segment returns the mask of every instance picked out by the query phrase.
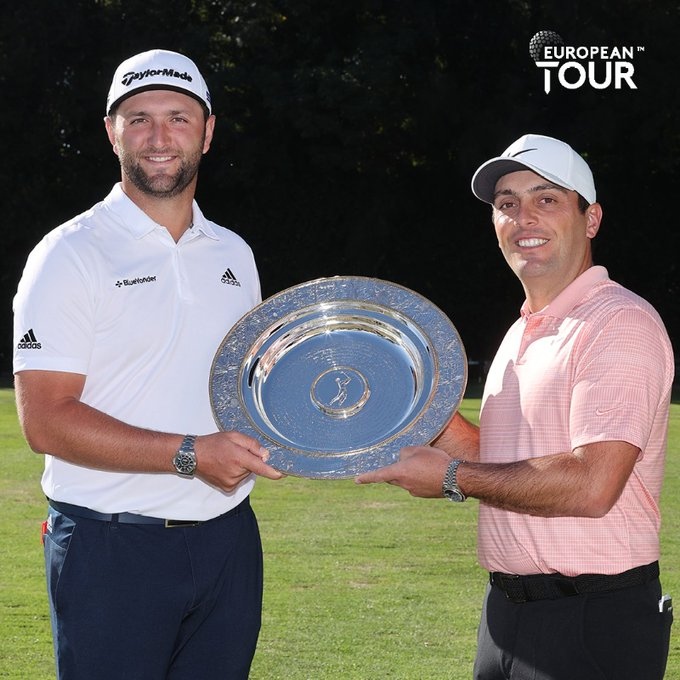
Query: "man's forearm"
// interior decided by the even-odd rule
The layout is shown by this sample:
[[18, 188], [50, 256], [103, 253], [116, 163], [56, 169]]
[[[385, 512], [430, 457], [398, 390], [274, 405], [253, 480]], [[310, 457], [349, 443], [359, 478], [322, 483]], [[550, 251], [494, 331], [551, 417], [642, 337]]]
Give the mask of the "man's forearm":
[[[22, 423], [27, 440], [32, 449], [39, 453], [50, 454], [72, 463], [96, 469], [131, 472], [172, 472], [172, 457], [182, 441], [182, 435], [151, 431], [126, 424], [75, 399], [68, 399], [54, 405], [40, 415], [23, 412]], [[36, 424], [38, 417], [41, 422]]]
[[464, 418], [460, 413], [456, 413], [443, 432], [431, 445], [445, 451], [453, 458], [459, 458], [471, 461], [479, 461], [479, 428], [475, 425]]

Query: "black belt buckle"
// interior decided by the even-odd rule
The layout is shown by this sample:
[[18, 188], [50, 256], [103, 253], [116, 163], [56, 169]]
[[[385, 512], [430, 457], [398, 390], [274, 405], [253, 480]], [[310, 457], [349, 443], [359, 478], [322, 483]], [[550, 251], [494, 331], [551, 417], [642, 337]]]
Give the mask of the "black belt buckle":
[[164, 524], [165, 528], [180, 528], [193, 527], [198, 526], [202, 522], [198, 521], [178, 520], [166, 519]]

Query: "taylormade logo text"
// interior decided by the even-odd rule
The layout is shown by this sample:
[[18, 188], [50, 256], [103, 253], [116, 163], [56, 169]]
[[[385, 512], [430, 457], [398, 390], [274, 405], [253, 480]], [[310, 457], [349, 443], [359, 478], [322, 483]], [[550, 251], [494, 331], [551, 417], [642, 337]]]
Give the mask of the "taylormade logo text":
[[123, 75], [122, 82], [123, 85], [128, 86], [138, 80], [142, 80], [145, 78], [158, 76], [175, 78], [186, 81], [191, 82], [193, 78], [186, 72], [181, 73], [171, 68], [167, 68], [165, 69], [149, 69], [139, 72], [129, 72]]
[[529, 51], [536, 64], [544, 73], [544, 93], [549, 94], [556, 79], [558, 84], [565, 89], [577, 89], [587, 84], [592, 88], [601, 90], [607, 88], [636, 90], [637, 86], [634, 81], [635, 68], [633, 63], [636, 55], [645, 51], [643, 46], [573, 46], [565, 45], [561, 37], [553, 31], [540, 31], [531, 38]]

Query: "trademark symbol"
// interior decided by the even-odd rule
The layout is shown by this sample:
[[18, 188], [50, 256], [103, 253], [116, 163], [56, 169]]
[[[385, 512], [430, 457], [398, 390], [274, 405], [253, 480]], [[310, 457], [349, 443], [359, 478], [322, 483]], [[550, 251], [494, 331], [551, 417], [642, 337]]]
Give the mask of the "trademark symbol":
[[638, 51], [636, 52], [643, 52], [645, 51], [645, 47], [643, 46], [637, 46], [636, 50]]

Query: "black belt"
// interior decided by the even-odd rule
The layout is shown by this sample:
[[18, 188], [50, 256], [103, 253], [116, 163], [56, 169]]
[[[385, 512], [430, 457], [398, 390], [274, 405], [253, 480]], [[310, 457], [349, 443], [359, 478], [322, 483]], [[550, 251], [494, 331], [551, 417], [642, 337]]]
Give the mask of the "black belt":
[[[124, 512], [111, 514], [98, 512], [88, 508], [63, 502], [48, 499], [49, 505], [54, 509], [63, 514], [82, 518], [117, 523], [155, 525], [165, 526], [165, 528], [188, 527], [198, 526], [205, 521], [166, 519]], [[239, 505], [215, 519], [225, 518], [231, 515], [240, 513], [242, 509], [249, 505], [249, 498], [247, 497]]]
[[584, 574], [573, 577], [569, 577], [559, 574], [542, 574], [523, 576], [494, 572], [490, 574], [490, 583], [504, 592], [507, 598], [512, 602], [519, 603], [550, 599], [555, 599], [589, 593], [613, 591], [646, 583], [659, 577], [659, 566], [658, 561], [614, 575]]

